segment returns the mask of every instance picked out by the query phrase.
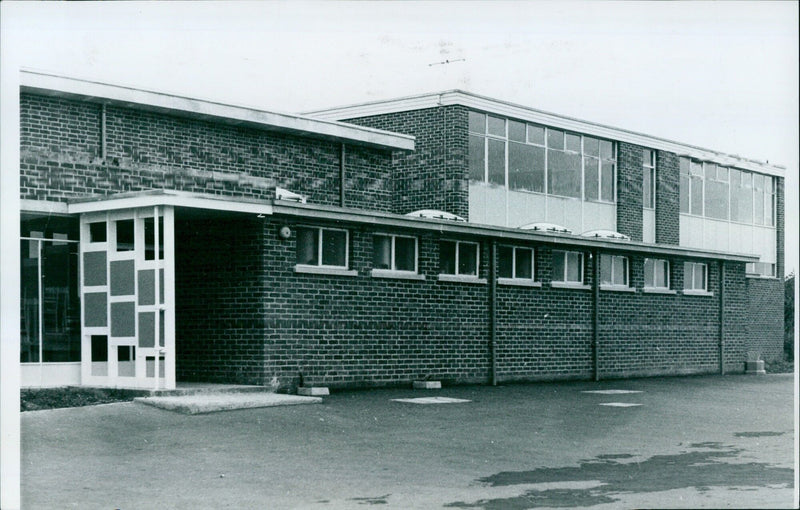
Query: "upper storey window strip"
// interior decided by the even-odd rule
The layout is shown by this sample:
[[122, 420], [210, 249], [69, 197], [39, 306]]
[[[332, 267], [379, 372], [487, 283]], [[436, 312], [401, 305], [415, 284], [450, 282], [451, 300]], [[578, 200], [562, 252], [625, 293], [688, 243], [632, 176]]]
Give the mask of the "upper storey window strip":
[[477, 112], [469, 112], [469, 175], [471, 180], [502, 186], [515, 191], [524, 191], [613, 203], [615, 199], [616, 148], [613, 142], [597, 139], [579, 134]]
[[730, 168], [708, 162], [702, 162], [680, 157], [680, 212], [688, 214], [723, 220], [728, 220], [740, 223], [771, 226], [775, 226], [775, 184], [774, 177], [734, 168]]

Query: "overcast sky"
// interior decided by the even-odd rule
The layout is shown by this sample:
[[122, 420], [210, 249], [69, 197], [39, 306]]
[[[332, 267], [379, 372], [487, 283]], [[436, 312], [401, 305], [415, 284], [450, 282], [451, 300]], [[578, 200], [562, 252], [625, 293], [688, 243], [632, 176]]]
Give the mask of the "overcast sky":
[[229, 3], [30, 3], [5, 5], [2, 20], [13, 56], [2, 63], [4, 74], [17, 64], [40, 70], [274, 110], [292, 112], [456, 88], [541, 109], [787, 166], [787, 273], [797, 268], [798, 74], [797, 2], [620, 2], [523, 2], [501, 3], [462, 2], [304, 3], [287, 2]]

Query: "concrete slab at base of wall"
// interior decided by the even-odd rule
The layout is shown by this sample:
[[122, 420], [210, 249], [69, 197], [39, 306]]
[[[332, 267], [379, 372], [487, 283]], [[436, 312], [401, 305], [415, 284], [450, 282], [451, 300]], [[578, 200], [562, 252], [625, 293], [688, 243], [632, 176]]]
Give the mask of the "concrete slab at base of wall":
[[224, 394], [201, 394], [177, 396], [155, 397], [145, 397], [135, 398], [134, 402], [140, 403], [185, 414], [198, 414], [240, 409], [245, 409], [288, 405], [311, 404], [321, 403], [323, 399], [316, 397], [308, 397], [270, 393], [226, 393]]
[[307, 396], [324, 396], [329, 395], [329, 389], [326, 387], [298, 387], [298, 395]]
[[413, 381], [413, 389], [441, 389], [441, 381]]
[[759, 360], [757, 361], [746, 361], [745, 373], [748, 374], [759, 375], [766, 374], [764, 360]]

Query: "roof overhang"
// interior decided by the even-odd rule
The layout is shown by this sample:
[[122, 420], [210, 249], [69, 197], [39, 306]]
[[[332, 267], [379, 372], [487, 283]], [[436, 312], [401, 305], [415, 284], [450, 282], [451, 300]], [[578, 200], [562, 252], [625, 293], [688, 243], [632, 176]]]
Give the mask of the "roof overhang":
[[676, 154], [780, 177], [784, 177], [786, 168], [780, 166], [741, 157], [645, 134], [547, 112], [459, 90], [451, 90], [439, 93], [433, 93], [388, 100], [371, 102], [306, 112], [303, 114], [322, 119], [341, 120], [451, 105], [460, 105], [477, 110], [599, 137], [644, 146], [650, 148], [672, 152]]
[[20, 88], [22, 92], [126, 107], [135, 109], [275, 132], [322, 139], [383, 149], [414, 151], [414, 136], [310, 117], [275, 112], [164, 93], [62, 76], [31, 70], [21, 70], [20, 75]]
[[321, 205], [296, 203], [274, 200], [272, 210], [273, 215], [367, 225], [378, 227], [393, 227], [436, 232], [441, 234], [464, 235], [510, 241], [542, 242], [558, 246], [631, 252], [646, 254], [653, 254], [744, 262], [757, 262], [760, 258], [756, 255], [723, 252], [609, 239], [588, 237], [576, 235], [526, 230], [485, 225], [405, 216], [388, 213], [372, 212]]
[[243, 198], [213, 195], [167, 190], [153, 190], [141, 192], [122, 193], [101, 197], [74, 199], [67, 203], [67, 212], [71, 214], [91, 213], [144, 207], [167, 206], [215, 211], [219, 211], [260, 215], [272, 215], [272, 206], [270, 202]]
[[82, 214], [144, 207], [167, 206], [188, 209], [257, 215], [261, 217], [280, 216], [304, 220], [367, 225], [377, 228], [398, 228], [439, 233], [444, 235], [469, 236], [511, 242], [538, 242], [569, 248], [594, 249], [655, 255], [674, 256], [744, 262], [759, 262], [758, 255], [725, 252], [637, 242], [543, 231], [526, 230], [456, 221], [405, 216], [397, 214], [279, 200], [261, 200], [167, 190], [154, 190], [139, 192], [123, 193], [102, 197], [74, 199], [62, 205], [35, 201], [24, 201], [21, 210], [60, 214]]

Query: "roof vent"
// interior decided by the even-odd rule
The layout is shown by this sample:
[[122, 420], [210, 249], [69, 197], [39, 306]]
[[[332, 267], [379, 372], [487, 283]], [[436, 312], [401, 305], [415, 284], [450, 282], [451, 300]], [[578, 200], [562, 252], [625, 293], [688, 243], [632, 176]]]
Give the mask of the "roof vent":
[[560, 225], [551, 223], [540, 222], [536, 222], [520, 226], [519, 229], [524, 230], [530, 230], [548, 232], [568, 234], [574, 233], [569, 229]]
[[286, 200], [298, 202], [302, 204], [306, 204], [306, 197], [302, 195], [295, 193], [279, 187], [275, 187], [275, 198], [278, 200]]
[[615, 239], [619, 240], [630, 241], [630, 237], [626, 235], [614, 231], [606, 230], [593, 230], [582, 233], [581, 235], [587, 237], [592, 237], [608, 239]]
[[447, 220], [461, 222], [465, 222], [467, 221], [463, 218], [454, 214], [438, 210], [428, 209], [423, 210], [419, 210], [408, 213], [404, 216], [411, 217], [417, 217], [429, 219], [434, 219]]

